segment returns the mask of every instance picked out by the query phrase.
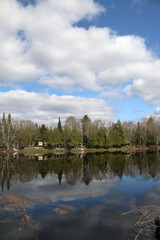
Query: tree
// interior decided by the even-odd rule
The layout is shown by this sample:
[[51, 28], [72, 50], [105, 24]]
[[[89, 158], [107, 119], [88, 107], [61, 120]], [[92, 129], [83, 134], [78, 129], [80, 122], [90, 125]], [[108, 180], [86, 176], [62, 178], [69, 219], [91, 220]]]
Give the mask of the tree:
[[117, 123], [114, 123], [111, 128], [108, 136], [108, 147], [118, 147], [122, 146], [126, 144], [126, 141], [124, 133], [120, 120], [118, 120]]
[[82, 143], [82, 137], [81, 133], [76, 127], [72, 129], [69, 129], [68, 126], [67, 127], [65, 124], [64, 129], [62, 133], [62, 139], [65, 145], [71, 147], [75, 147], [80, 144]]
[[83, 142], [84, 145], [87, 145], [88, 143], [90, 132], [90, 128], [91, 122], [90, 118], [86, 115], [83, 115], [85, 116], [81, 119], [82, 127]]
[[98, 145], [98, 136], [96, 132], [94, 132], [90, 134], [89, 141], [88, 142], [89, 146], [93, 147], [97, 147]]
[[10, 150], [11, 146], [12, 148], [15, 142], [17, 130], [16, 122], [12, 122], [11, 118], [11, 114], [8, 114], [8, 118], [6, 120], [5, 115], [5, 113], [3, 113], [3, 115], [1, 123], [1, 137], [3, 145], [4, 146], [8, 149], [6, 150]]
[[156, 141], [156, 145], [157, 147], [160, 142], [160, 122], [159, 118], [156, 122], [155, 120], [155, 133]]
[[125, 136], [126, 139], [128, 144], [131, 145], [132, 143], [134, 132], [135, 127], [136, 127], [134, 122], [130, 121], [129, 122], [125, 121], [123, 123], [123, 128]]
[[81, 132], [76, 128], [74, 128], [70, 133], [70, 135], [68, 143], [71, 147], [74, 147], [82, 143], [82, 141]]
[[78, 121], [75, 117], [71, 116], [66, 119], [65, 124], [68, 128], [68, 129], [73, 130], [74, 128], [78, 128], [76, 129], [80, 130], [79, 122]]
[[61, 134], [62, 132], [62, 127], [60, 117], [59, 118], [58, 123], [58, 127], [57, 127], [59, 130]]
[[98, 146], [101, 147], [106, 147], [106, 129], [104, 127], [100, 127], [102, 128], [98, 129]]
[[39, 130], [39, 137], [43, 140], [41, 141], [46, 141], [47, 137], [47, 129], [45, 125], [43, 123]]
[[146, 134], [146, 144], [149, 145], [156, 145], [157, 142], [156, 139], [157, 141], [156, 136], [156, 125], [154, 119], [151, 117], [150, 117], [147, 122], [146, 125], [147, 129]]
[[65, 124], [62, 134], [62, 140], [65, 146], [65, 148], [66, 148], [69, 142], [70, 131], [66, 125]]
[[139, 121], [137, 124], [136, 130], [135, 130], [133, 135], [132, 138], [132, 142], [136, 144], [142, 145], [144, 143], [142, 135], [142, 127]]
[[95, 120], [94, 122], [90, 122], [89, 133], [88, 146], [91, 147], [106, 147], [106, 135], [107, 129], [106, 131], [105, 123], [103, 121], [99, 120]]
[[55, 128], [53, 131], [53, 139], [52, 140], [54, 145], [57, 145], [61, 143], [61, 134], [58, 128]]
[[23, 128], [22, 130], [21, 128], [20, 142], [21, 147], [22, 146], [26, 145], [30, 145], [30, 144], [32, 141], [32, 136], [28, 128]]
[[21, 131], [21, 130], [28, 129], [28, 131], [30, 134], [32, 138], [31, 142], [33, 142], [38, 139], [39, 135], [39, 133], [40, 127], [39, 129], [37, 122], [36, 124], [30, 120], [28, 120], [22, 119], [24, 120], [20, 120], [20, 133]]

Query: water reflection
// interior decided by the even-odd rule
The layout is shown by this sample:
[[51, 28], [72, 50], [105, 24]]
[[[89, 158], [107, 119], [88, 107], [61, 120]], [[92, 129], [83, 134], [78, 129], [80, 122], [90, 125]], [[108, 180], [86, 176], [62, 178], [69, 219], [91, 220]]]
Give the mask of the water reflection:
[[125, 176], [137, 177], [141, 177], [141, 179], [148, 179], [153, 178], [158, 180], [160, 175], [160, 166], [159, 162], [160, 158], [160, 153], [157, 152], [156, 154], [152, 153], [148, 153], [130, 154], [129, 155], [120, 153], [112, 154], [88, 154], [82, 158], [81, 156], [69, 155], [71, 156], [61, 155], [58, 157], [53, 155], [35, 156], [34, 157], [18, 156], [13, 157], [9, 156], [0, 156], [0, 174], [1, 178], [0, 180], [2, 192], [4, 189], [4, 185], [9, 191], [11, 182], [13, 184], [17, 182], [29, 182], [40, 175], [44, 179], [49, 175], [57, 175], [59, 185], [61, 185], [63, 176], [65, 176], [66, 182], [72, 186], [79, 182], [88, 185], [94, 180], [114, 179], [115, 178], [121, 179]]
[[[39, 222], [38, 239], [76, 239], [92, 239], [110, 239], [114, 240], [121, 239], [130, 239], [129, 231], [136, 221], [136, 217], [130, 216], [122, 217], [120, 213], [153, 203], [159, 205], [160, 185], [159, 179], [160, 175], [160, 153], [155, 153], [124, 154], [120, 153], [112, 154], [111, 153], [79, 155], [51, 155], [29, 157], [27, 156], [0, 156], [0, 179], [1, 187], [0, 202], [0, 230], [2, 239], [16, 239], [18, 232], [17, 230], [22, 219], [25, 225], [24, 232], [21, 239], [35, 239], [36, 232], [35, 227]], [[11, 221], [6, 223], [1, 222], [6, 219]], [[25, 219], [30, 219], [29, 223]]]

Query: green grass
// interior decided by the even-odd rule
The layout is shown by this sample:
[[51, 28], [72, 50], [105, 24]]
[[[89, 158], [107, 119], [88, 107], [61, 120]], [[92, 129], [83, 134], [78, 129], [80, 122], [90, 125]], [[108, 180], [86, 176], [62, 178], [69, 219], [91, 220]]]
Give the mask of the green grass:
[[109, 152], [120, 152], [129, 153], [142, 152], [150, 150], [154, 151], [156, 150], [160, 150], [160, 146], [159, 145], [157, 149], [156, 146], [136, 146], [132, 145], [134, 146], [127, 146], [116, 148], [110, 148], [106, 150]]
[[41, 155], [49, 153], [56, 153], [54, 154], [70, 152], [73, 153], [87, 153], [92, 152], [90, 153], [95, 152], [103, 152], [108, 150], [106, 149], [98, 149], [92, 148], [94, 149], [89, 148], [85, 148], [82, 152], [80, 148], [74, 148], [70, 150], [66, 150], [65, 148], [57, 148], [50, 150], [51, 149], [46, 149], [42, 147], [36, 147], [30, 146], [32, 147], [27, 147], [20, 151], [20, 153], [27, 155], [41, 154]]
[[27, 147], [22, 150], [20, 150], [20, 153], [27, 155], [33, 155], [38, 154], [42, 155], [50, 153], [61, 154], [63, 154], [67, 152], [76, 153], [80, 154], [81, 153], [88, 153], [105, 152], [122, 152], [126, 153], [135, 152], [140, 152], [150, 150], [160, 150], [160, 146], [157, 147], [159, 148], [155, 148], [155, 146], [152, 147], [150, 146], [147, 147], [147, 146], [127, 146], [116, 148], [111, 148], [107, 149], [101, 148], [98, 149], [94, 148], [85, 148], [83, 152], [80, 148], [74, 148], [70, 150], [67, 150], [64, 148], [46, 149], [42, 147], [36, 147], [30, 146], [32, 147]]
[[20, 153], [22, 153], [26, 155], [31, 155], [38, 154], [43, 155], [49, 153], [53, 153], [53, 150], [42, 148], [44, 147], [27, 147], [22, 150], [20, 150]]

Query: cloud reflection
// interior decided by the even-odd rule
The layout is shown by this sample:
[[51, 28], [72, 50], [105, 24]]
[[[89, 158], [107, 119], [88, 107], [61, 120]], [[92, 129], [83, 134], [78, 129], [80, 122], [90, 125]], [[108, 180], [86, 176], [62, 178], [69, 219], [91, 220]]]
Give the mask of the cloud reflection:
[[27, 197], [35, 200], [49, 202], [66, 201], [70, 201], [87, 198], [92, 197], [97, 197], [105, 195], [114, 187], [119, 183], [118, 179], [107, 179], [102, 181], [98, 181], [96, 180], [90, 183], [89, 187], [83, 183], [77, 183], [76, 185], [72, 186], [67, 184], [63, 178], [62, 184], [63, 185], [59, 186], [58, 180], [56, 175], [49, 176], [49, 175], [44, 178], [43, 180], [39, 175], [37, 179], [35, 179], [28, 183], [23, 184], [21, 183], [12, 186], [10, 193], [14, 193], [23, 195], [27, 196]]

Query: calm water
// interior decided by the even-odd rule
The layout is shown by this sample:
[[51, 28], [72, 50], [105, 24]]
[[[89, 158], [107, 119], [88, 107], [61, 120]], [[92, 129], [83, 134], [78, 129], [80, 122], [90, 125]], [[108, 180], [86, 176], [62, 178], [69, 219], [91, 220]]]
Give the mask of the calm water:
[[[140, 219], [136, 212], [124, 215], [122, 213], [143, 207], [148, 210], [149, 205], [160, 206], [160, 153], [123, 154], [117, 153], [115, 154], [88, 154], [84, 156], [77, 156], [73, 155], [67, 156], [56, 156], [30, 157], [22, 156], [8, 157], [10, 156], [0, 157], [0, 175], [1, 179], [0, 208], [0, 239], [17, 239], [73, 240], [78, 240], [82, 239], [87, 240], [101, 240], [134, 239], [139, 230], [132, 226]], [[154, 227], [152, 232], [140, 234], [138, 239], [156, 239], [155, 234], [156, 229]]]

